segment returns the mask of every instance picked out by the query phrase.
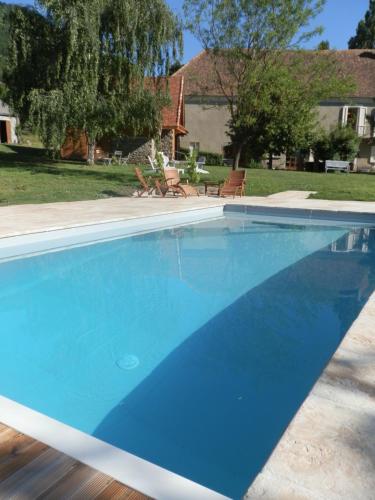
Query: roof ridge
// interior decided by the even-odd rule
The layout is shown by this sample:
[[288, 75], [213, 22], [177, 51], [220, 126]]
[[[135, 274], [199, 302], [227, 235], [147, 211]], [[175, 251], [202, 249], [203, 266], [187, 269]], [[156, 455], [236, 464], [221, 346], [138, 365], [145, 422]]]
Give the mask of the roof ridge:
[[178, 74], [184, 70], [194, 61], [195, 61], [201, 57], [206, 51], [204, 48], [202, 51], [201, 51], [192, 58], [185, 64], [175, 72], [172, 76], [178, 75]]

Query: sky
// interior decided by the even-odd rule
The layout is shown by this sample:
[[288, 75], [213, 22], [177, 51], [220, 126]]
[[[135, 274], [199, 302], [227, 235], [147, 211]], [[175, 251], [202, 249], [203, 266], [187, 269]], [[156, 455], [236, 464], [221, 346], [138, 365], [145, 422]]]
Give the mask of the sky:
[[[356, 28], [358, 23], [363, 17], [369, 5], [369, 0], [326, 0], [326, 5], [323, 11], [314, 21], [313, 26], [323, 26], [324, 30], [323, 35], [311, 40], [306, 48], [315, 48], [321, 40], [329, 40], [331, 48], [340, 49], [347, 49], [347, 45], [349, 38], [355, 34]], [[186, 32], [184, 36], [184, 54], [182, 58], [182, 62], [187, 62], [201, 50], [200, 44], [191, 34]], [[183, 0], [166, 0], [173, 11], [182, 16], [182, 10]], [[19, 1], [18, 3], [31, 5], [34, 1], [30, 0], [28, 1]], [[14, 0], [6, 3], [16, 3]]]

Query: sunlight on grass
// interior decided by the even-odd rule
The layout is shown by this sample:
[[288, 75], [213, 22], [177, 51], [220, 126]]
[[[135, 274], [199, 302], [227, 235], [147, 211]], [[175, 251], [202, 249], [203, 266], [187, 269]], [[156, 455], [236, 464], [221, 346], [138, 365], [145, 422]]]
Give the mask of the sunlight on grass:
[[[62, 161], [54, 162], [47, 159], [42, 149], [23, 146], [12, 146], [0, 145], [0, 205], [86, 200], [112, 197], [131, 196], [137, 183], [134, 173], [134, 166], [98, 165], [90, 167], [83, 163]], [[355, 174], [295, 172], [289, 171], [271, 171], [260, 169], [248, 169], [246, 195], [263, 196], [287, 190], [305, 190], [318, 192], [312, 197], [322, 199], [375, 201], [375, 174]], [[202, 176], [201, 180], [224, 180], [228, 174], [228, 167], [207, 167], [211, 175]]]

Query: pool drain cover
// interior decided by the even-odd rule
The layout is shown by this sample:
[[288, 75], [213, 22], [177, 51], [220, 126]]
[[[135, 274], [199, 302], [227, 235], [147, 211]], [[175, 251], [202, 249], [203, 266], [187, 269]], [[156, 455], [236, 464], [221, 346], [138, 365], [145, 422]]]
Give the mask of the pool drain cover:
[[116, 365], [121, 369], [126, 370], [131, 370], [135, 368], [139, 365], [139, 358], [136, 356], [132, 354], [127, 354], [120, 358], [116, 361]]

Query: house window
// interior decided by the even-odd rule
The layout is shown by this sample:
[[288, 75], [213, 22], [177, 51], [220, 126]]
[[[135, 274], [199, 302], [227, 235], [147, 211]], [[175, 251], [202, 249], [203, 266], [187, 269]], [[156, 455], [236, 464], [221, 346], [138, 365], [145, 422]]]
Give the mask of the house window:
[[342, 110], [342, 126], [349, 126], [357, 132], [360, 137], [365, 136], [368, 132], [368, 128], [366, 124], [366, 116], [367, 108], [360, 106], [344, 106]]

